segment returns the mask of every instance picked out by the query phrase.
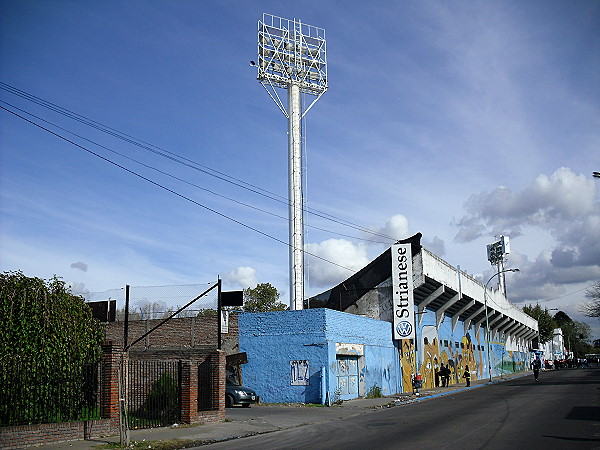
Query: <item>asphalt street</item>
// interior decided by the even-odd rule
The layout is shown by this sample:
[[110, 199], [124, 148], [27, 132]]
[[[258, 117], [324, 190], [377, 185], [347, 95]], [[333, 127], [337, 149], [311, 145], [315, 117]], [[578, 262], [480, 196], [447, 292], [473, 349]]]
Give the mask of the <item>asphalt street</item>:
[[[301, 426], [265, 434], [203, 446], [213, 448], [275, 449], [332, 448], [360, 449], [365, 448], [456, 449], [600, 449], [600, 368], [542, 372], [539, 383], [530, 375], [475, 389], [462, 390], [430, 400], [382, 409], [369, 414], [363, 414]], [[230, 415], [234, 421], [244, 422], [243, 414], [253, 414], [249, 411], [240, 412], [234, 419], [235, 411]]]

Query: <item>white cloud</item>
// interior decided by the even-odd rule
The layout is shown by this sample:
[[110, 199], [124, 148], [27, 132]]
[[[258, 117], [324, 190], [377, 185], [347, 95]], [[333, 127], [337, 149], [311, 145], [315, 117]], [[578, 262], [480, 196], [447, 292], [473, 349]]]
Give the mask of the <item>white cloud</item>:
[[[509, 256], [510, 265], [516, 264], [526, 276], [516, 277], [516, 288], [512, 292], [511, 299], [517, 301], [535, 301], [563, 294], [566, 288], [560, 285], [590, 282], [600, 278], [600, 204], [596, 198], [596, 182], [588, 176], [581, 174], [577, 175], [569, 168], [561, 167], [550, 176], [540, 175], [529, 185], [517, 192], [505, 187], [501, 187], [472, 196], [465, 205], [468, 214], [458, 221], [459, 231], [454, 239], [459, 242], [468, 242], [478, 237], [504, 234], [515, 238], [536, 240], [535, 230], [549, 233], [553, 239], [549, 247], [544, 249], [532, 262], [526, 255], [514, 253]], [[527, 236], [521, 236], [525, 226], [531, 230]]]
[[306, 251], [311, 254], [308, 257], [308, 263], [309, 280], [312, 285], [324, 287], [330, 287], [340, 282], [348, 277], [368, 264], [370, 260], [367, 255], [366, 245], [356, 244], [344, 239], [330, 239], [317, 243], [310, 243], [305, 245]]
[[584, 174], [576, 175], [571, 169], [563, 167], [557, 170], [549, 177], [542, 174], [520, 192], [514, 192], [510, 189], [502, 186], [491, 191], [472, 195], [466, 203], [465, 208], [469, 214], [461, 219], [458, 224], [462, 232], [458, 236], [474, 236], [471, 230], [481, 228], [482, 224], [486, 226], [489, 235], [506, 234], [510, 231], [511, 235], [520, 234], [522, 226], [526, 224], [548, 228], [559, 234], [565, 229], [563, 225], [584, 222], [590, 215], [596, 218], [600, 215], [600, 208], [596, 199], [596, 182]]
[[404, 215], [400, 214], [396, 214], [389, 218], [386, 222], [384, 226], [377, 231], [380, 233], [389, 236], [398, 240], [403, 239], [409, 236], [410, 232], [410, 228], [408, 219]]
[[[374, 244], [368, 241], [357, 244], [345, 239], [330, 239], [317, 243], [308, 243], [305, 248], [308, 253], [308, 262], [309, 282], [312, 287], [330, 287], [342, 281], [367, 265], [373, 258], [373, 252], [381, 252], [381, 244]], [[404, 214], [396, 214], [386, 219], [383, 226], [376, 226], [371, 229], [376, 233], [392, 237], [397, 240], [404, 239], [411, 235], [409, 220]], [[436, 235], [431, 240], [423, 239], [423, 245], [438, 255], [443, 256], [445, 252], [445, 242]]]
[[66, 285], [70, 288], [72, 293], [76, 295], [79, 295], [84, 296], [89, 293], [89, 290], [86, 288], [85, 283], [70, 281], [66, 280], [68, 281], [65, 281]]
[[241, 266], [229, 272], [224, 276], [224, 280], [227, 284], [237, 286], [243, 289], [250, 287], [254, 287], [258, 284], [256, 276], [256, 269], [246, 266]]

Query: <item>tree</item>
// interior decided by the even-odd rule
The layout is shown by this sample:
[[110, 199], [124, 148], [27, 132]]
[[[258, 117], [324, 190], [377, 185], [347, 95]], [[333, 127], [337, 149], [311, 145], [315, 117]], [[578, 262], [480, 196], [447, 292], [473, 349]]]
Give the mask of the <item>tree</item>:
[[565, 312], [560, 311], [553, 316], [553, 318], [562, 331], [567, 344], [567, 348], [578, 357], [582, 357], [586, 353], [590, 353], [591, 345], [589, 342], [591, 335], [591, 327], [585, 323], [572, 320]]
[[579, 308], [580, 312], [589, 317], [596, 317], [600, 318], [600, 281], [596, 281], [590, 285], [586, 291], [585, 297], [591, 301], [581, 304]]
[[538, 321], [539, 340], [541, 344], [548, 342], [553, 339], [553, 331], [557, 326], [555, 321], [549, 313], [547, 308], [542, 308], [539, 304], [534, 306], [530, 305], [523, 306], [523, 311], [530, 316]]
[[[26, 277], [21, 271], [0, 273], [0, 384], [0, 398], [11, 399], [0, 403], [0, 424], [39, 422], [50, 418], [60, 421], [78, 414], [83, 406], [81, 383], [85, 364], [97, 362], [101, 354], [100, 344], [104, 335], [102, 325], [92, 317], [91, 310], [81, 297], [73, 295], [67, 285], [56, 276], [48, 281], [38, 278]], [[20, 386], [18, 391], [12, 390], [16, 383]]]
[[259, 312], [280, 311], [289, 310], [288, 306], [278, 301], [280, 296], [276, 288], [269, 283], [260, 283], [254, 288], [248, 288], [244, 290], [244, 303], [243, 310], [246, 312]]

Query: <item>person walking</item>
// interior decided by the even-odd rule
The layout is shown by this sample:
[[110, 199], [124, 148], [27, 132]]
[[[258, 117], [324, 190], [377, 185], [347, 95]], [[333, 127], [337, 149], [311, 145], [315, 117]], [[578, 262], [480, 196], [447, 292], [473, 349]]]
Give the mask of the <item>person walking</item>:
[[466, 367], [465, 365], [465, 370], [463, 376], [466, 380], [466, 387], [470, 387], [471, 373], [470, 373], [468, 365]]
[[539, 358], [537, 358], [532, 362], [532, 366], [534, 377], [536, 382], [539, 382], [539, 374], [541, 367], [541, 362]]
[[439, 376], [441, 384], [441, 387], [446, 387], [446, 370], [443, 363], [441, 363], [439, 371]]
[[449, 384], [451, 373], [449, 362], [444, 369], [444, 373], [445, 387], [449, 387]]

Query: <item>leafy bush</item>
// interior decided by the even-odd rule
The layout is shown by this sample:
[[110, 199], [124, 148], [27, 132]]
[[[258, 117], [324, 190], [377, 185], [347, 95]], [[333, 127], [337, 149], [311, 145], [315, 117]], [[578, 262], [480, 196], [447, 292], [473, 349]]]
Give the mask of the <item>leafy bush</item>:
[[84, 369], [86, 365], [97, 361], [101, 354], [100, 344], [103, 337], [102, 325], [92, 317], [91, 311], [82, 298], [72, 294], [64, 282], [55, 277], [48, 281], [27, 277], [22, 272], [5, 272], [0, 275], [0, 380], [0, 424], [5, 425], [69, 420], [77, 417], [85, 407]]
[[152, 422], [161, 425], [167, 425], [172, 424], [178, 421], [180, 417], [179, 384], [176, 376], [165, 370], [162, 374], [152, 385], [145, 401], [141, 407], [130, 417], [130, 423], [135, 425], [138, 420], [141, 425], [145, 422]]
[[376, 384], [371, 387], [367, 393], [366, 398], [379, 398], [383, 397], [381, 388], [377, 385]]

